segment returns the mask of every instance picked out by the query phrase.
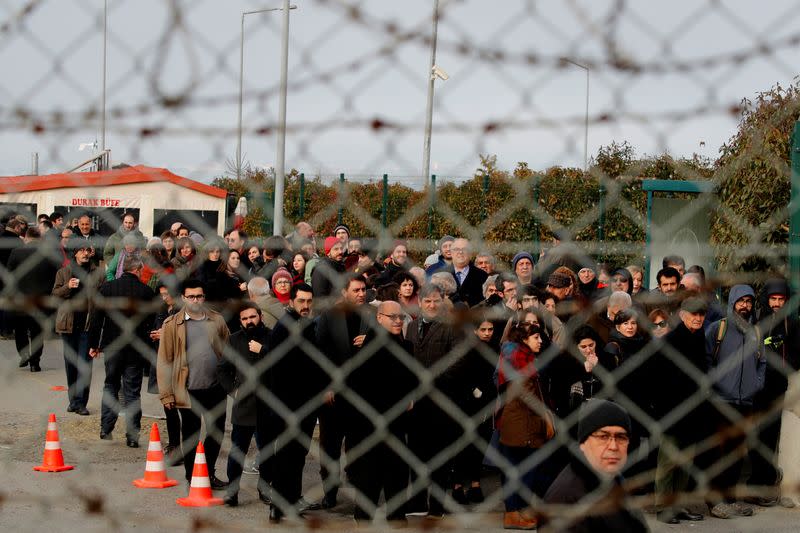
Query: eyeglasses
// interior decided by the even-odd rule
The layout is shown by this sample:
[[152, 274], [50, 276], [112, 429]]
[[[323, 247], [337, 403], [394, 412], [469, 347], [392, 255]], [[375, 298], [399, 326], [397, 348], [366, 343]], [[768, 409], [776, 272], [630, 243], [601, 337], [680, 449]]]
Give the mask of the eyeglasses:
[[384, 316], [388, 318], [393, 322], [402, 322], [404, 318], [405, 317], [401, 314], [393, 314], [377, 313], [380, 315]]
[[205, 299], [205, 295], [203, 294], [199, 294], [201, 295], [184, 295], [183, 297], [188, 300], [193, 301], [200, 301]]
[[275, 285], [291, 285], [291, 281], [284, 279], [280, 279], [275, 281]]
[[668, 325], [666, 320], [662, 320], [662, 321], [655, 323], [654, 324], [655, 328], [660, 329], [668, 327], [666, 326]]
[[630, 441], [630, 436], [626, 433], [615, 433], [601, 432], [597, 432], [590, 435], [592, 437], [596, 439], [604, 445], [606, 446], [609, 445], [612, 440], [616, 442], [620, 446], [627, 446]]
[[459, 247], [451, 247], [451, 252], [456, 253], [462, 253], [467, 251], [468, 250], [467, 248]]

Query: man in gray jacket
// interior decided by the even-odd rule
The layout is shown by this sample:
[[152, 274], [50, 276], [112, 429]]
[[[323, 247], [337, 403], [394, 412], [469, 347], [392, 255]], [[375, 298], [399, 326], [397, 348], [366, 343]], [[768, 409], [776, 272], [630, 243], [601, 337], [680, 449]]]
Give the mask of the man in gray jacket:
[[713, 476], [710, 481], [711, 488], [721, 494], [721, 498], [709, 502], [712, 516], [727, 518], [734, 514], [749, 516], [753, 514], [753, 508], [734, 500], [733, 492], [742, 472], [743, 460], [746, 455], [744, 420], [752, 414], [754, 397], [763, 386], [766, 367], [762, 343], [762, 336], [753, 319], [754, 291], [749, 285], [735, 285], [730, 292], [726, 317], [711, 324], [706, 332], [706, 348], [710, 380], [713, 386], [713, 406], [710, 415], [713, 419], [709, 421], [717, 430], [713, 445], [700, 464]]

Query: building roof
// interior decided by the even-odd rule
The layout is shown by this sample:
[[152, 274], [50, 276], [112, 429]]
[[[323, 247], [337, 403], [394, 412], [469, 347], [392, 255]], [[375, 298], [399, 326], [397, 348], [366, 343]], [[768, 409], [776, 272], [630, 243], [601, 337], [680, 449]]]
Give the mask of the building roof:
[[168, 182], [212, 196], [224, 198], [228, 195], [226, 190], [179, 176], [166, 169], [138, 165], [129, 167], [105, 171], [67, 173], [44, 175], [30, 175], [6, 177], [0, 177], [0, 193], [14, 193], [76, 187], [98, 187], [137, 183]]

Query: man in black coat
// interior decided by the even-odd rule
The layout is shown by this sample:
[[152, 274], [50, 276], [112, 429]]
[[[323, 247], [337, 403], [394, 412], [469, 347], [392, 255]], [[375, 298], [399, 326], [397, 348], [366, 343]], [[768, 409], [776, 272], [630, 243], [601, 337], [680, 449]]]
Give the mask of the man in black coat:
[[707, 372], [703, 325], [707, 308], [705, 301], [697, 297], [690, 297], [683, 301], [679, 313], [680, 323], [664, 337], [664, 347], [655, 358], [653, 375], [658, 377], [652, 384], [656, 387], [653, 394], [656, 418], [660, 421], [663, 433], [658, 454], [655, 490], [657, 505], [662, 507], [657, 516], [660, 521], [676, 525], [681, 520], [702, 520], [702, 515], [694, 514], [683, 508], [664, 507], [671, 499], [687, 490], [689, 483], [687, 469], [683, 468], [678, 454], [691, 453], [691, 448], [709, 434], [707, 427], [709, 423], [707, 397], [702, 391]]
[[560, 507], [559, 511], [548, 513], [549, 524], [542, 530], [576, 533], [612, 532], [625, 532], [632, 533], [649, 531], [641, 511], [630, 508], [625, 501], [620, 473], [626, 464], [631, 425], [629, 415], [622, 407], [607, 400], [591, 399], [581, 407], [578, 424], [578, 441], [581, 449], [576, 451], [570, 463], [558, 476], [545, 494], [545, 503]]
[[257, 431], [268, 447], [274, 445], [275, 449], [270, 522], [279, 522], [287, 512], [299, 512], [294, 507], [301, 501], [303, 469], [310, 445], [322, 396], [329, 383], [329, 375], [320, 365], [321, 354], [315, 348], [315, 324], [310, 318], [314, 296], [309, 285], [302, 283], [292, 287], [287, 311], [276, 324], [269, 339], [269, 356], [272, 363], [262, 375], [262, 386], [259, 392]]
[[349, 466], [348, 477], [356, 491], [356, 506], [354, 516], [355, 520], [371, 520], [379, 503], [381, 491], [385, 493], [387, 521], [406, 521], [403, 513], [409, 474], [407, 465], [399, 451], [405, 447], [405, 413], [412, 407], [411, 396], [419, 382], [416, 375], [417, 365], [411, 355], [412, 348], [402, 335], [404, 313], [399, 303], [392, 301], [383, 301], [377, 309], [377, 326], [368, 330], [363, 347], [345, 368], [347, 376], [345, 380], [348, 403], [347, 425], [345, 442]]
[[229, 484], [224, 501], [228, 506], [237, 506], [240, 482], [246, 455], [254, 434], [262, 463], [259, 468], [265, 471], [264, 479], [271, 482], [269, 471], [271, 463], [270, 458], [262, 456], [265, 448], [261, 433], [256, 433], [257, 417], [257, 388], [261, 379], [260, 375], [264, 370], [263, 360], [267, 353], [270, 331], [261, 320], [261, 311], [257, 304], [245, 301], [239, 306], [238, 317], [242, 328], [229, 337], [229, 344], [217, 366], [217, 381], [233, 400], [232, 416], [231, 447], [228, 458], [227, 473]]
[[[420, 391], [411, 414], [412, 421], [408, 431], [409, 447], [421, 462], [427, 464], [455, 441], [463, 430], [457, 418], [464, 415], [458, 406], [458, 399], [464, 386], [459, 367], [469, 346], [465, 344], [460, 345], [461, 338], [460, 331], [446, 320], [443, 290], [432, 284], [426, 284], [420, 289], [419, 296], [421, 315], [407, 326], [407, 339], [412, 344], [414, 357], [426, 373], [432, 374], [434, 389]], [[419, 512], [427, 508], [429, 519], [442, 519], [444, 512], [444, 497], [449, 485], [450, 459], [431, 469], [429, 478], [418, 480], [419, 472], [412, 469], [414, 500], [408, 505], [411, 512]], [[427, 492], [430, 487], [429, 502]]]
[[764, 345], [767, 362], [763, 388], [754, 396], [753, 407], [759, 424], [757, 429], [760, 446], [750, 447], [749, 454], [751, 465], [751, 474], [747, 484], [757, 494], [747, 499], [748, 502], [763, 506], [770, 506], [779, 503], [779, 487], [781, 476], [777, 460], [777, 447], [781, 430], [781, 419], [785, 396], [788, 386], [788, 376], [800, 369], [800, 325], [796, 309], [788, 305], [790, 294], [788, 283], [783, 279], [777, 278], [766, 281], [762, 291], [759, 326], [764, 338]]
[[[26, 224], [21, 220], [11, 217], [3, 221], [3, 230], [0, 234], [0, 292], [6, 287], [5, 279], [7, 272], [9, 258], [14, 249], [23, 246], [22, 236], [26, 229]], [[0, 309], [0, 333], [6, 335], [13, 333], [15, 314], [10, 306], [4, 309]], [[11, 297], [14, 295], [10, 293], [6, 297]]]
[[[105, 377], [101, 415], [100, 439], [110, 440], [120, 409], [118, 397], [121, 386], [126, 413], [126, 445], [138, 449], [141, 424], [141, 388], [145, 358], [141, 354], [152, 349], [150, 341], [150, 330], [158, 304], [155, 293], [138, 279], [144, 266], [138, 256], [125, 257], [123, 264], [123, 274], [117, 279], [104, 283], [99, 290], [99, 297], [94, 309], [89, 334], [90, 357], [97, 357], [101, 352], [105, 352]], [[131, 325], [135, 331], [128, 332]]]
[[16, 347], [20, 358], [19, 367], [30, 365], [30, 372], [39, 372], [44, 343], [44, 332], [53, 329], [49, 323], [50, 311], [45, 305], [44, 298], [49, 295], [54, 283], [59, 261], [55, 248], [40, 238], [39, 230], [35, 228], [27, 228], [25, 239], [25, 244], [12, 250], [8, 260], [8, 268], [16, 281], [17, 292], [25, 299], [18, 307], [14, 327]]
[[318, 261], [312, 272], [311, 283], [317, 308], [323, 310], [332, 307], [339, 297], [345, 270], [344, 257], [344, 244], [333, 236], [325, 239], [325, 248], [326, 256]]
[[[342, 300], [334, 307], [323, 312], [317, 320], [316, 345], [331, 364], [331, 368], [342, 368], [359, 350], [363, 345], [366, 334], [373, 326], [374, 322], [373, 318], [374, 308], [366, 303], [366, 284], [363, 277], [357, 274], [351, 274], [346, 279], [346, 285], [341, 291]], [[348, 410], [347, 400], [338, 393], [342, 392], [333, 388], [333, 375], [328, 380], [330, 384], [326, 393], [325, 404], [319, 411], [320, 431], [320, 472], [325, 494], [321, 504], [322, 508], [327, 509], [334, 507], [341, 482], [339, 471], [339, 464], [345, 431], [346, 414]]]
[[467, 239], [459, 238], [454, 241], [451, 249], [452, 253], [452, 263], [443, 270], [452, 273], [457, 282], [457, 292], [460, 301], [464, 302], [470, 307], [474, 306], [483, 301], [483, 284], [488, 276], [486, 272], [476, 267], [472, 261], [473, 255], [471, 244]]

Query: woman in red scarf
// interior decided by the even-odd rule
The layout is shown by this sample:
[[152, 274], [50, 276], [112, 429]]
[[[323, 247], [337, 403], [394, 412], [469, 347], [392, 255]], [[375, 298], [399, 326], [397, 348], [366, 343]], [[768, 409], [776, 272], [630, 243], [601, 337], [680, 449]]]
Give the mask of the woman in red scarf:
[[271, 285], [272, 291], [276, 298], [283, 304], [288, 304], [290, 299], [290, 293], [293, 281], [292, 274], [287, 269], [280, 267], [271, 278]]
[[[537, 528], [537, 519], [528, 507], [531, 492], [537, 494], [546, 489], [540, 482], [536, 466], [527, 466], [532, 455], [552, 437], [552, 425], [548, 423], [545, 404], [535, 361], [549, 343], [546, 333], [534, 324], [519, 323], [510, 330], [507, 342], [503, 344], [498, 365], [497, 384], [502, 406], [497, 422], [501, 453], [516, 472], [517, 480], [509, 480], [502, 468], [505, 506], [504, 528], [528, 530]], [[515, 481], [522, 486], [517, 489]]]

